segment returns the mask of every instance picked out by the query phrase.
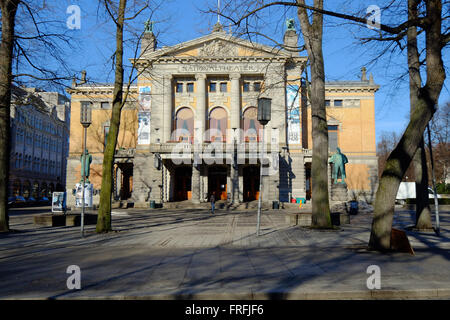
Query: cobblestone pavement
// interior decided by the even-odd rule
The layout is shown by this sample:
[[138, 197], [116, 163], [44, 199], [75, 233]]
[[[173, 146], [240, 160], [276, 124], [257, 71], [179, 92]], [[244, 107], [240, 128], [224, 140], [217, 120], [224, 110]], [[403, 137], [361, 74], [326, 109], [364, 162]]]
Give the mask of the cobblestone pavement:
[[[369, 238], [371, 213], [363, 213], [351, 217], [351, 224], [342, 226], [336, 231], [319, 231], [287, 225], [283, 211], [266, 211], [262, 213], [261, 235], [256, 237], [256, 212], [230, 212], [219, 210], [213, 216], [206, 210], [159, 210], [117, 209], [113, 211], [113, 232], [101, 235], [95, 234], [95, 226], [86, 226], [86, 235], [81, 239], [79, 227], [41, 227], [33, 225], [33, 216], [41, 212], [13, 212], [9, 221], [14, 232], [0, 235], [0, 299], [31, 298], [125, 298], [164, 299], [183, 298], [206, 299], [266, 299], [275, 298], [298, 299], [450, 298], [450, 212], [441, 212], [441, 237], [431, 232], [406, 232], [417, 255], [397, 253], [382, 254], [365, 250]], [[66, 286], [67, 275], [66, 270], [69, 265], [80, 265], [82, 277], [82, 290], [68, 290]], [[380, 266], [382, 277], [382, 290], [367, 290], [367, 267], [374, 264]], [[414, 217], [412, 212], [398, 210], [393, 224], [400, 228], [411, 225]]]

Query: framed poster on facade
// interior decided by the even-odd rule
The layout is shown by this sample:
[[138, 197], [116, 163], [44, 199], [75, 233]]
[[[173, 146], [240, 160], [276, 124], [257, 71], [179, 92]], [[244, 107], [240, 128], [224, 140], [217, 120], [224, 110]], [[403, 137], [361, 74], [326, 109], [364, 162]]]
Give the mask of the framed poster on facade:
[[287, 114], [288, 144], [301, 144], [300, 127], [300, 122], [299, 99], [300, 94], [298, 85], [288, 85], [287, 88], [287, 108], [286, 106]]
[[66, 193], [64, 192], [53, 192], [52, 195], [52, 213], [63, 212], [63, 214], [66, 210]]

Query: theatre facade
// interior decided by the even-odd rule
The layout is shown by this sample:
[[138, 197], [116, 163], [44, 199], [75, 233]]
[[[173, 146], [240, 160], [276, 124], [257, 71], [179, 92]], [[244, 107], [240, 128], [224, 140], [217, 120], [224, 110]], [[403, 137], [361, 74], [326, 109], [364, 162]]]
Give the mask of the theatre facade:
[[[260, 169], [263, 162], [263, 201], [278, 201], [287, 202], [296, 197], [310, 198], [312, 147], [311, 124], [311, 110], [307, 97], [307, 87], [304, 70], [308, 59], [295, 52], [258, 44], [232, 36], [217, 24], [211, 33], [202, 37], [173, 46], [156, 49], [156, 39], [151, 31], [145, 32], [141, 45], [141, 56], [133, 61], [139, 75], [136, 85], [130, 87], [130, 96], [122, 111], [119, 137], [114, 169], [114, 199], [134, 202], [135, 207], [147, 207], [151, 201], [162, 203], [188, 200], [194, 203], [207, 202], [212, 193], [216, 199], [239, 203], [257, 200], [260, 195]], [[330, 156], [339, 148], [348, 158], [346, 183], [349, 191], [349, 198], [358, 197], [371, 201], [377, 184], [377, 164], [375, 136], [374, 97], [379, 87], [363, 70], [359, 80], [326, 83], [326, 100]], [[87, 148], [93, 157], [90, 180], [96, 189], [100, 189], [104, 145], [107, 139], [112, 102], [112, 85], [82, 83], [73, 83], [70, 90], [72, 107], [70, 143], [67, 176], [68, 205], [72, 207], [75, 201], [71, 191], [80, 180], [80, 160], [83, 132], [79, 119], [81, 104], [88, 103], [92, 108], [93, 122], [87, 132]], [[258, 98], [271, 98], [271, 119], [263, 129], [257, 119]], [[284, 37], [285, 48], [297, 44], [298, 36], [294, 30], [287, 30]], [[329, 187], [332, 184], [329, 166]], [[95, 196], [94, 205], [100, 200]]]

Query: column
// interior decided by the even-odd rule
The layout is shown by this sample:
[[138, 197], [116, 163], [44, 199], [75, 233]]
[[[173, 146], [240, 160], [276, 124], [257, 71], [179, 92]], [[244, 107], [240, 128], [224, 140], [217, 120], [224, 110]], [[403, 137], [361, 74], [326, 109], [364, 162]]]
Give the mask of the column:
[[172, 118], [173, 109], [172, 102], [172, 75], [164, 75], [163, 82], [163, 113], [164, 111], [163, 120], [163, 143], [167, 142], [167, 141], [171, 140], [172, 126], [173, 119]]
[[196, 95], [197, 99], [196, 109], [195, 122], [195, 133], [200, 136], [195, 138], [201, 143], [205, 140], [203, 136], [205, 131], [206, 115], [206, 74], [197, 74], [196, 77], [197, 91]]
[[192, 178], [191, 182], [192, 190], [192, 197], [191, 201], [194, 203], [200, 203], [200, 167], [198, 167], [195, 165], [193, 165], [192, 168]]
[[231, 128], [240, 128], [240, 120], [241, 116], [240, 111], [240, 74], [234, 73], [230, 74], [231, 86], [231, 99], [230, 97], [231, 103]]
[[244, 183], [243, 174], [243, 170], [242, 166], [241, 166], [238, 171], [239, 177], [238, 175], [239, 185], [239, 202], [242, 203], [244, 201], [243, 196], [243, 187]]
[[230, 174], [232, 185], [231, 195], [234, 202], [237, 203], [239, 202], [239, 180], [238, 166], [235, 162], [236, 158], [234, 157], [234, 153], [238, 151], [234, 149], [240, 141], [239, 129], [240, 129], [241, 110], [240, 105], [240, 74], [234, 73], [230, 74], [231, 86], [231, 95], [230, 99], [231, 103], [231, 127], [233, 130], [236, 129], [233, 133], [233, 139], [236, 139], [236, 146], [233, 140], [233, 161], [232, 161]]
[[116, 192], [115, 194], [118, 199], [119, 197], [119, 200], [123, 200], [121, 198], [121, 191], [122, 173], [120, 167], [117, 166], [116, 169]]

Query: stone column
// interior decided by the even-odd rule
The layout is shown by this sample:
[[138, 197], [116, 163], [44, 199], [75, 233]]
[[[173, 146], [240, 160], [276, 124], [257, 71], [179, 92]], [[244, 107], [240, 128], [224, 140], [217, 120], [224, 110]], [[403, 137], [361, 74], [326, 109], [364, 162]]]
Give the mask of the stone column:
[[164, 75], [163, 82], [163, 139], [163, 144], [171, 139], [172, 127], [173, 118], [172, 116], [173, 112], [172, 99], [172, 75]]
[[192, 178], [191, 182], [192, 190], [192, 200], [191, 198], [192, 203], [200, 203], [200, 168], [196, 168], [198, 167], [194, 165], [192, 167]]
[[121, 191], [122, 173], [120, 167], [117, 166], [116, 169], [116, 189], [115, 196], [119, 198], [120, 201], [121, 199]]
[[[236, 144], [239, 144], [240, 140], [240, 136], [239, 134], [241, 114], [240, 101], [240, 79], [241, 75], [237, 73], [232, 73], [234, 74], [230, 74], [231, 86], [231, 117], [230, 121], [232, 129], [237, 129], [233, 133], [233, 139], [237, 139], [236, 140]], [[234, 163], [235, 159], [234, 154], [235, 150], [234, 149], [235, 145], [233, 140], [233, 159], [231, 167], [230, 175], [231, 179], [231, 196], [235, 203], [239, 203], [239, 184], [238, 177], [239, 177], [237, 164]]]
[[197, 86], [197, 91], [196, 95], [197, 99], [196, 107], [195, 124], [195, 134], [199, 134], [199, 137], [196, 137], [196, 140], [201, 143], [205, 140], [203, 136], [205, 131], [206, 117], [206, 74], [196, 74]]
[[232, 73], [234, 74], [230, 74], [231, 84], [231, 119], [231, 128], [240, 128], [240, 118], [241, 113], [240, 106], [240, 74], [236, 73]]
[[243, 167], [241, 166], [238, 171], [239, 177], [238, 175], [239, 185], [239, 202], [242, 203], [244, 201], [243, 196], [243, 188], [244, 184], [243, 173]]

